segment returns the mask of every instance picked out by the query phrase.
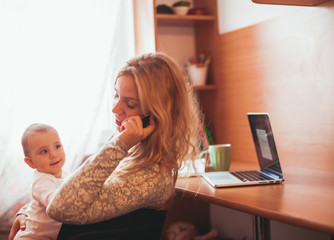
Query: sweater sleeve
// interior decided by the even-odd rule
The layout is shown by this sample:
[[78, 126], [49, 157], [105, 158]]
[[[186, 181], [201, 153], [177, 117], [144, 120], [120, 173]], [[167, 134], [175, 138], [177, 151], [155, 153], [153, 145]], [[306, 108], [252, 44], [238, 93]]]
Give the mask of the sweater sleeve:
[[159, 166], [153, 166], [148, 168], [144, 168], [134, 173], [121, 176], [117, 176], [113, 173], [121, 161], [127, 154], [126, 148], [120, 140], [116, 139], [111, 141], [96, 155], [87, 160], [71, 177], [67, 178], [51, 200], [47, 210], [49, 216], [58, 221], [71, 224], [85, 224], [98, 222], [117, 217], [141, 208], [157, 208], [163, 205], [169, 198], [173, 188], [172, 175], [165, 171], [159, 171]]

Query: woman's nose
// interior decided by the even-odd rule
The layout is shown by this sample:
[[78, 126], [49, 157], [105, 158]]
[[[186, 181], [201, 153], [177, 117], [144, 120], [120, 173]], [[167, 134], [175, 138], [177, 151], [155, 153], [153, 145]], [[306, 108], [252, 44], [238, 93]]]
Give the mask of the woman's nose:
[[113, 106], [112, 111], [113, 113], [119, 115], [121, 111], [119, 110], [121, 110], [120, 106], [119, 101], [115, 101]]

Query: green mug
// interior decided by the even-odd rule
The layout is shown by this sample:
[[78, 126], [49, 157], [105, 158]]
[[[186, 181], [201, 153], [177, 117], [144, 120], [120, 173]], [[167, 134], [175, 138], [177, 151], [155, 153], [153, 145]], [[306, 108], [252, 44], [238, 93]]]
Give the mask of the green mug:
[[201, 159], [203, 155], [208, 154], [209, 154], [209, 162], [207, 159], [206, 164], [206, 169], [209, 169], [215, 171], [228, 171], [230, 167], [231, 157], [231, 144], [219, 144], [215, 145], [209, 145], [208, 150], [202, 151], [200, 155]]

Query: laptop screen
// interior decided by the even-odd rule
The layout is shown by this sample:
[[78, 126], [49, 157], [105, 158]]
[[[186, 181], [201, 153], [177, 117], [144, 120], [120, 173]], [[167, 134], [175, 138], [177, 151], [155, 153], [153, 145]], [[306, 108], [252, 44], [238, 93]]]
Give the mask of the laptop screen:
[[248, 113], [248, 118], [255, 146], [256, 151], [261, 169], [262, 170], [269, 170], [269, 171], [282, 176], [282, 172], [275, 143], [273, 134], [269, 119], [268, 113]]

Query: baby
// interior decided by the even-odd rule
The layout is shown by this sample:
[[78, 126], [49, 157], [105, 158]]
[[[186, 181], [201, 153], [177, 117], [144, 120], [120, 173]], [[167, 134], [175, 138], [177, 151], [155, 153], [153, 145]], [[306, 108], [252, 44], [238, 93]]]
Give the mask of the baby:
[[64, 180], [65, 175], [68, 175], [62, 168], [65, 162], [65, 153], [57, 132], [53, 127], [43, 124], [32, 124], [25, 130], [21, 141], [25, 157], [24, 160], [31, 168], [36, 169], [34, 173], [31, 192], [31, 200], [28, 204], [24, 206], [25, 210], [23, 213], [27, 215], [26, 222], [26, 229], [18, 232], [14, 239], [56, 239], [62, 223], [55, 221], [48, 216], [46, 212], [46, 208], [54, 193]]

